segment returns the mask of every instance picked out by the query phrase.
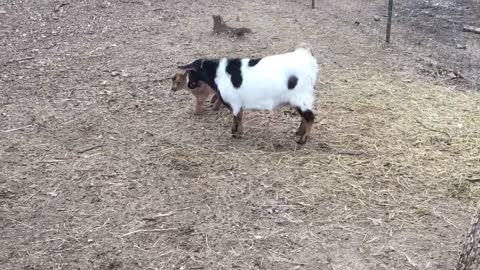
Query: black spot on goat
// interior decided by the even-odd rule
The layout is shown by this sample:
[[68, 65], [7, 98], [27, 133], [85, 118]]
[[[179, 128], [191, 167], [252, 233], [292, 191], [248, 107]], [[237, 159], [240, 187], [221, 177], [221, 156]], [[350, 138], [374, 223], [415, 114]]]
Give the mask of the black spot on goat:
[[261, 59], [262, 61], [262, 58], [259, 58], [255, 59], [250, 59], [248, 62], [248, 66], [251, 67], [252, 67], [258, 64], [258, 61], [259, 63]]
[[293, 75], [288, 78], [287, 86], [289, 90], [291, 90], [295, 88], [298, 82], [298, 78], [295, 76]]
[[238, 89], [242, 84], [243, 80], [241, 72], [241, 59], [237, 58], [233, 59], [229, 59], [226, 67], [226, 71], [231, 77], [231, 81], [233, 86]]

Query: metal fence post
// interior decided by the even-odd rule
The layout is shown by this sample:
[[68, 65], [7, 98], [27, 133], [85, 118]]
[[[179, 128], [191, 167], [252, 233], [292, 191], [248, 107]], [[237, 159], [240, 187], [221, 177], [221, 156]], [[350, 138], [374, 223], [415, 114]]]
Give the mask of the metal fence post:
[[389, 43], [390, 43], [391, 29], [392, 18], [393, 8], [393, 0], [389, 0], [388, 11], [388, 20], [387, 25], [386, 38], [386, 42]]

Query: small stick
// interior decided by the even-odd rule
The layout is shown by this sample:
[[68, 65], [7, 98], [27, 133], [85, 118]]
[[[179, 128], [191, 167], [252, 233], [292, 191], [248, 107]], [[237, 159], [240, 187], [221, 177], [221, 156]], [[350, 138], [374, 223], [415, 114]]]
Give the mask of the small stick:
[[271, 260], [272, 259], [276, 261], [281, 262], [288, 263], [296, 265], [306, 265], [309, 263], [305, 263], [296, 261], [288, 260], [288, 259], [276, 256], [271, 256]]
[[43, 160], [37, 162], [39, 163], [56, 163], [66, 161], [64, 160], [57, 159], [54, 159], [50, 160]]
[[340, 151], [335, 151], [335, 153], [341, 155], [345, 155], [358, 156], [366, 154], [365, 152], [359, 151], [354, 151], [342, 150], [338, 150]]
[[103, 147], [105, 145], [100, 144], [99, 145], [95, 145], [88, 148], [82, 150], [78, 150], [77, 153], [81, 154], [95, 149]]
[[61, 8], [70, 4], [71, 3], [65, 3], [67, 2], [63, 3], [62, 3], [58, 5], [55, 7], [54, 8], [54, 12], [56, 12], [60, 11]]
[[478, 178], [472, 178], [466, 180], [473, 183], [480, 182], [480, 177]]
[[19, 130], [30, 127], [33, 125], [28, 125], [26, 126], [21, 127], [8, 130], [2, 130], [2, 132], [6, 133]]
[[175, 231], [179, 229], [177, 228], [165, 228], [161, 229], [152, 229], [148, 230], [142, 229], [134, 231], [124, 234], [120, 236], [121, 238], [134, 234], [144, 232], [160, 232]]
[[312, 9], [315, 9], [315, 0], [312, 0]]
[[408, 255], [404, 252], [400, 252], [402, 253], [403, 253], [403, 254], [407, 259], [410, 264], [414, 267], [415, 267], [418, 265], [412, 261]]
[[174, 212], [169, 212], [165, 213], [160, 213], [153, 216], [149, 216], [141, 218], [144, 220], [153, 221], [157, 219], [158, 218], [162, 217], [166, 217], [170, 216], [174, 214]]
[[11, 63], [20, 62], [22, 61], [34, 59], [34, 56], [29, 56], [31, 57], [26, 57], [22, 58], [14, 59], [7, 61], [4, 65], [10, 64]]
[[156, 81], [160, 82], [168, 80], [171, 80], [172, 78], [172, 76], [167, 76], [169, 77], [164, 77], [159, 79], [155, 79], [152, 81]]
[[19, 224], [24, 226], [30, 229], [34, 229], [33, 227], [20, 221], [16, 220], [12, 218], [7, 217], [7, 219], [8, 219], [15, 222], [19, 223]]
[[474, 27], [475, 26], [464, 25], [463, 28], [463, 32], [472, 32], [470, 33], [480, 34], [480, 28]]
[[433, 132], [437, 132], [445, 135], [449, 138], [450, 141], [451, 139], [451, 137], [447, 132], [433, 129], [428, 127], [421, 122], [417, 119], [414, 120], [424, 128]]

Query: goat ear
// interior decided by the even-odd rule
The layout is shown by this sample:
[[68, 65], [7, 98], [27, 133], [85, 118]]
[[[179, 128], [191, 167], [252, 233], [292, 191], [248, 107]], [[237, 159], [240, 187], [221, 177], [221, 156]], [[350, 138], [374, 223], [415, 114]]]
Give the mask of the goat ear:
[[186, 71], [195, 70], [194, 65], [193, 67], [193, 63], [190, 64], [178, 66], [178, 68]]
[[190, 71], [198, 71], [202, 69], [202, 67], [204, 60], [202, 59], [198, 59], [189, 64], [181, 66], [178, 66], [178, 68], [183, 70]]

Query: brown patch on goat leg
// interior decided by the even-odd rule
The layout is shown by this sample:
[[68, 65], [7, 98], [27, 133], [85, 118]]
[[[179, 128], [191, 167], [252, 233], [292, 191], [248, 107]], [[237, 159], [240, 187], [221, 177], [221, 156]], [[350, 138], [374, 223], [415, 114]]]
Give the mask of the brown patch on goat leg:
[[305, 121], [302, 117], [301, 123], [298, 129], [295, 133], [296, 136], [303, 136], [305, 133]]
[[202, 82], [200, 82], [199, 87], [190, 90], [192, 94], [196, 97], [196, 104], [195, 113], [196, 115], [201, 114], [203, 110], [203, 106], [205, 101], [213, 91], [208, 85]]
[[304, 133], [297, 142], [299, 144], [305, 144], [310, 135], [313, 124], [313, 122], [306, 122], [305, 125], [305, 131]]
[[211, 99], [210, 101], [211, 103], [215, 103], [218, 99], [218, 98], [217, 94], [214, 94]]
[[241, 138], [243, 133], [243, 109], [241, 109], [236, 117], [235, 115], [233, 119], [232, 133], [232, 137], [235, 138]]
[[200, 100], [199, 97], [196, 97], [195, 104], [195, 108], [193, 114], [196, 115], [201, 115], [203, 112], [203, 107], [202, 109], [203, 103], [204, 102]]
[[194, 94], [196, 98], [195, 108], [194, 113], [194, 115], [199, 115], [203, 113], [203, 105], [208, 96], [202, 89], [198, 89]]
[[217, 98], [217, 101], [216, 99], [215, 103], [213, 107], [214, 112], [215, 111], [219, 110], [219, 109], [222, 104], [221, 100]]
[[299, 107], [295, 107], [295, 109], [297, 112], [302, 118], [301, 123], [298, 129], [295, 133], [296, 136], [303, 136], [305, 133], [305, 120], [302, 115], [302, 112]]
[[301, 111], [298, 107], [297, 110], [302, 117], [302, 121], [304, 128], [304, 132], [301, 136], [299, 140], [296, 142], [299, 144], [304, 144], [308, 141], [307, 140], [310, 135], [313, 124], [315, 117], [312, 111], [310, 110]]

